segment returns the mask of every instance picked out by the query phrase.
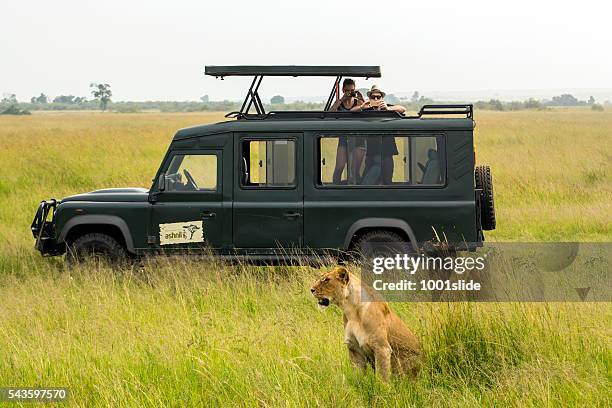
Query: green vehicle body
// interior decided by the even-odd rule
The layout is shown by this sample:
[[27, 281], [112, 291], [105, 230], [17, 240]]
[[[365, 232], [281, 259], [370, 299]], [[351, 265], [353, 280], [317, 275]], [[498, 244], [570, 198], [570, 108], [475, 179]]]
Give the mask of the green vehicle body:
[[[347, 115], [279, 115], [256, 120], [234, 120], [182, 129], [177, 132], [149, 188], [105, 189], [42, 202], [32, 227], [37, 249], [44, 255], [61, 255], [79, 237], [92, 232], [104, 233], [112, 237], [132, 255], [175, 252], [198, 253], [211, 250], [220, 256], [242, 256], [256, 260], [288, 260], [296, 255], [330, 253], [340, 254], [350, 250], [361, 236], [372, 230], [392, 231], [418, 250], [427, 242], [443, 239], [456, 248], [472, 250], [483, 243], [484, 237], [481, 219], [481, 191], [475, 187], [474, 121], [470, 118], [430, 118], [358, 114]], [[320, 138], [325, 136], [362, 135], [421, 137], [434, 136], [443, 141], [442, 184], [434, 185], [322, 186], [320, 182]], [[278, 140], [293, 140], [295, 156], [295, 181], [293, 186], [259, 188], [241, 185], [245, 173], [241, 149], [245, 140]], [[181, 154], [207, 154], [216, 157], [216, 188], [204, 191], [167, 191], [165, 179], [174, 156]], [[161, 245], [160, 225], [202, 220], [203, 241]]]

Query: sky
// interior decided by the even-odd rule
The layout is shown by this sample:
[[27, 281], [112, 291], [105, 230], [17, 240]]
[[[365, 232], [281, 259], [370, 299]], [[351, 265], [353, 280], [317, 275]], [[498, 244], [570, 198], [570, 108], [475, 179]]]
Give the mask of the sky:
[[[243, 99], [248, 83], [247, 78], [228, 78], [222, 81], [203, 75], [205, 65], [259, 64], [334, 65], [381, 65], [382, 79], [358, 82], [358, 87], [368, 87], [375, 83], [392, 93], [404, 92], [472, 94], [479, 91], [502, 90], [519, 94], [525, 90], [536, 90], [542, 94], [549, 90], [580, 89], [612, 89], [612, 2], [591, 0], [571, 1], [516, 0], [508, 1], [409, 1], [318, 1], [212, 1], [198, 0], [149, 1], [21, 0], [0, 2], [0, 94], [15, 93], [20, 101], [43, 92], [51, 96], [62, 94], [88, 95], [90, 82], [110, 83], [115, 100], [195, 100], [207, 93], [211, 100]], [[308, 96], [326, 95], [330, 86], [329, 79], [269, 79], [262, 85], [263, 95]]]

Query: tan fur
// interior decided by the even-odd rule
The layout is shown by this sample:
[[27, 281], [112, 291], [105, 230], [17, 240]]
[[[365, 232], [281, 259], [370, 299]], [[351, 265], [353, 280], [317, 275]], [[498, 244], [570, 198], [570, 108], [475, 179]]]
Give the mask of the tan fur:
[[342, 310], [345, 330], [344, 339], [347, 345], [351, 362], [356, 366], [364, 370], [369, 365], [379, 373], [384, 381], [388, 381], [391, 374], [396, 375], [406, 374], [412, 376], [417, 374], [420, 364], [422, 354], [420, 345], [416, 337], [403, 322], [376, 293], [373, 289], [362, 285], [359, 278], [340, 266], [331, 271], [324, 274], [317, 280], [311, 290], [321, 305], [327, 299]]

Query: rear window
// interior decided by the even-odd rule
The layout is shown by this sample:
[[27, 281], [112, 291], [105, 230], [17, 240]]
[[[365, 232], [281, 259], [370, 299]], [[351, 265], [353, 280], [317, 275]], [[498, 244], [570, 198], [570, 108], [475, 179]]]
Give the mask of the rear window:
[[400, 187], [423, 186], [437, 186], [445, 184], [444, 151], [444, 137], [440, 135], [432, 136], [410, 135], [368, 135], [351, 134], [349, 135], [332, 135], [320, 137], [318, 141], [319, 157], [319, 185], [326, 187], [357, 186], [383, 186]]

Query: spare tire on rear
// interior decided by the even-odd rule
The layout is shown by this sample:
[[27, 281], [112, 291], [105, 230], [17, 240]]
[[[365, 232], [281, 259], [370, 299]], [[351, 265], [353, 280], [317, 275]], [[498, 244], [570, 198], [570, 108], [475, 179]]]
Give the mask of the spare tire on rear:
[[491, 230], [495, 229], [496, 225], [492, 176], [491, 171], [489, 166], [481, 165], [475, 168], [475, 183], [476, 189], [481, 189], [481, 197], [480, 201], [481, 211], [481, 224], [483, 230]]

